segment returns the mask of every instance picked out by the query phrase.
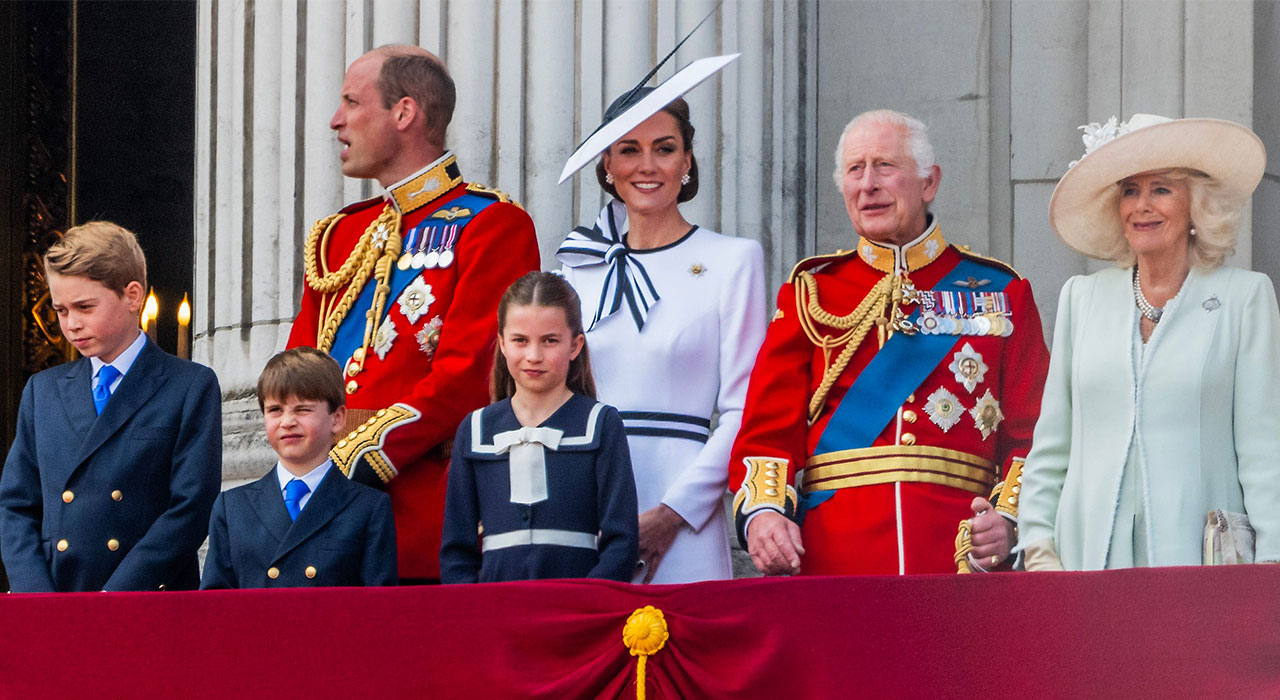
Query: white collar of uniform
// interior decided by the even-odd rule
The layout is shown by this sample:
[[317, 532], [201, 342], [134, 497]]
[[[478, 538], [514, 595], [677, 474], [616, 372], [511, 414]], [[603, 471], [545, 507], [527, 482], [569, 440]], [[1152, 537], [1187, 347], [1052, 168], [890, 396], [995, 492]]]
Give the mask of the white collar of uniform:
[[282, 493], [289, 481], [297, 478], [301, 480], [307, 485], [309, 494], [313, 494], [333, 464], [332, 459], [327, 459], [302, 477], [296, 477], [278, 462], [276, 466], [276, 473], [280, 489]]
[[103, 365], [109, 364], [120, 372], [121, 378], [127, 373], [147, 342], [147, 336], [139, 328], [137, 338], [110, 363], [106, 363], [98, 357], [90, 357], [92, 372], [91, 377], [96, 378]]

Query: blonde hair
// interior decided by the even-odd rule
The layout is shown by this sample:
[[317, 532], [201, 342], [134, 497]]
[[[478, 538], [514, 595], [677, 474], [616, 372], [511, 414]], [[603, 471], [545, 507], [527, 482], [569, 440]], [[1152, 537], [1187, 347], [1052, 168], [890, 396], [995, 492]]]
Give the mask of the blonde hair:
[[[1203, 270], [1209, 270], [1221, 266], [1229, 255], [1235, 250], [1239, 220], [1246, 201], [1202, 171], [1186, 168], [1173, 168], [1161, 174], [1173, 182], [1185, 182], [1188, 186], [1190, 203], [1189, 208], [1190, 220], [1196, 231], [1196, 235], [1188, 237], [1188, 252], [1192, 265]], [[1117, 254], [1114, 258], [1120, 266], [1127, 267], [1136, 263], [1136, 255], [1129, 246], [1127, 239], [1122, 235], [1117, 245]]]
[[133, 233], [117, 224], [106, 221], [90, 221], [70, 229], [43, 255], [46, 274], [52, 273], [64, 276], [84, 277], [100, 283], [121, 296], [130, 282], [137, 281], [145, 291], [147, 284], [146, 259]]

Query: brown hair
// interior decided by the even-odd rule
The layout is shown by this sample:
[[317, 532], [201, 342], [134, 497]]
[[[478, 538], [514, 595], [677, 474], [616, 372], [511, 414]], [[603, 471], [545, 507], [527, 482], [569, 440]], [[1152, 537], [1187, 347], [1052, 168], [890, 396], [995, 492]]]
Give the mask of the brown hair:
[[[512, 306], [532, 306], [562, 309], [565, 315], [566, 322], [573, 337], [584, 335], [579, 297], [571, 285], [560, 275], [549, 272], [534, 271], [526, 274], [509, 286], [502, 297], [498, 307], [498, 333], [500, 337], [505, 329], [507, 311]], [[575, 393], [595, 399], [597, 395], [590, 364], [588, 349], [585, 339], [578, 356], [571, 361], [565, 385]], [[500, 344], [496, 344], [490, 386], [490, 395], [492, 402], [515, 396], [516, 384], [508, 369], [506, 359]]]
[[454, 83], [445, 66], [438, 58], [417, 47], [390, 45], [376, 49], [386, 56], [381, 67], [377, 85], [382, 98], [384, 108], [389, 109], [402, 98], [408, 97], [414, 100], [423, 112], [426, 131], [442, 142], [454, 111], [456, 102], [456, 92]]
[[267, 399], [281, 400], [293, 397], [305, 401], [326, 401], [330, 414], [345, 404], [345, 390], [342, 372], [335, 360], [326, 353], [312, 347], [300, 346], [275, 354], [266, 364], [257, 382], [257, 394], [260, 411]]
[[[694, 133], [694, 128], [691, 122], [689, 106], [683, 98], [676, 98], [659, 111], [669, 114], [676, 120], [678, 129], [683, 142], [684, 150], [690, 154], [689, 182], [681, 187], [677, 197], [677, 202], [682, 203], [692, 200], [697, 194], [699, 187], [698, 165], [695, 157], [692, 152]], [[596, 170], [597, 179], [602, 189], [612, 197], [621, 200], [614, 185], [606, 181], [606, 171], [603, 160], [597, 161]]]
[[107, 221], [90, 221], [70, 229], [43, 255], [46, 274], [84, 277], [102, 284], [121, 296], [129, 283], [136, 281], [146, 290], [146, 260], [134, 234], [121, 226]]

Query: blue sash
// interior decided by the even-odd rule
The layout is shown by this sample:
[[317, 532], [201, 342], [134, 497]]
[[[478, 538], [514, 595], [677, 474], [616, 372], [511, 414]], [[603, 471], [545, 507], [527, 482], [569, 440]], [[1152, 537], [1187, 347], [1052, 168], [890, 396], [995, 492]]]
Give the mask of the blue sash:
[[[355, 350], [362, 345], [367, 321], [366, 313], [372, 305], [376, 284], [370, 279], [336, 331], [330, 354], [345, 368]], [[483, 209], [496, 201], [491, 198], [469, 193], [464, 194], [445, 203], [451, 207], [459, 207], [471, 210], [471, 214], [451, 220], [436, 219], [429, 216], [420, 223], [419, 240], [430, 239], [434, 233], [432, 229], [454, 224], [461, 225], [454, 243], [455, 248], [464, 234], [466, 225]], [[411, 267], [403, 271], [393, 264], [390, 274], [388, 304], [383, 314], [389, 313], [391, 305], [414, 279], [427, 271]], [[382, 320], [376, 319], [375, 330]]]
[[[867, 365], [848, 390], [830, 418], [815, 448], [814, 457], [831, 452], [869, 447], [893, 418], [906, 399], [942, 361], [962, 336], [946, 335], [907, 334], [898, 332], [891, 337]], [[993, 290], [1003, 290], [1013, 278], [1008, 272], [964, 259], [934, 285], [938, 290], [973, 276], [991, 280]], [[810, 491], [802, 500], [802, 509], [813, 508], [832, 497], [835, 491]], [[914, 322], [919, 318], [919, 306], [907, 317]]]

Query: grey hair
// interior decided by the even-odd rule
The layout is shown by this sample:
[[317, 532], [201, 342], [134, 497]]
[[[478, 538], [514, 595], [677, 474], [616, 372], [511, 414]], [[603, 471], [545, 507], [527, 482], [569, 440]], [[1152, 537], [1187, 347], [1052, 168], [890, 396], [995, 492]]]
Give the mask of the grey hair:
[[916, 164], [917, 177], [926, 178], [936, 162], [935, 151], [928, 137], [928, 127], [919, 119], [897, 111], [885, 109], [879, 109], [864, 112], [854, 117], [844, 128], [836, 146], [834, 154], [835, 168], [833, 172], [833, 179], [837, 188], [841, 188], [844, 168], [843, 159], [843, 149], [848, 133], [857, 127], [871, 123], [887, 124], [901, 127], [906, 133], [906, 151]]
[[[1196, 236], [1188, 236], [1188, 250], [1191, 263], [1199, 269], [1210, 270], [1218, 267], [1235, 251], [1239, 220], [1246, 201], [1214, 179], [1201, 171], [1185, 168], [1174, 168], [1162, 173], [1169, 180], [1187, 183], [1190, 197], [1190, 220], [1196, 231]], [[1132, 265], [1136, 262], [1136, 255], [1129, 246], [1127, 239], [1121, 236], [1116, 262], [1125, 267]]]

